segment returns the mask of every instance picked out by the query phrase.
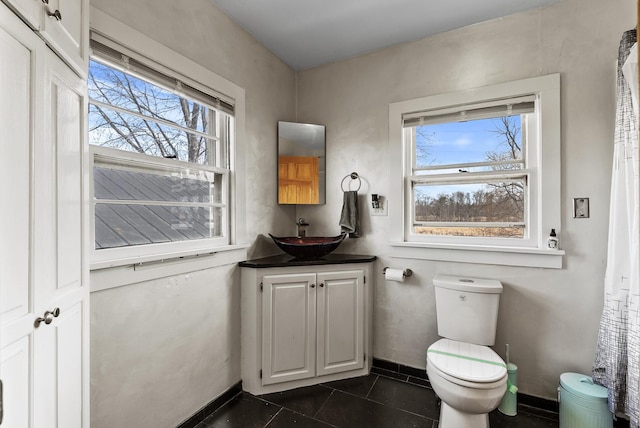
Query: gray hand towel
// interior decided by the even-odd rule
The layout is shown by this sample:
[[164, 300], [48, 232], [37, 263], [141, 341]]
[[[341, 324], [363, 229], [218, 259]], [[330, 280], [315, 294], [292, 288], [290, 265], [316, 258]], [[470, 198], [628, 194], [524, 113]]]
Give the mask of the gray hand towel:
[[342, 233], [349, 233], [349, 237], [359, 237], [360, 229], [358, 209], [358, 196], [357, 191], [345, 191], [343, 198], [343, 205], [340, 220], [340, 224]]

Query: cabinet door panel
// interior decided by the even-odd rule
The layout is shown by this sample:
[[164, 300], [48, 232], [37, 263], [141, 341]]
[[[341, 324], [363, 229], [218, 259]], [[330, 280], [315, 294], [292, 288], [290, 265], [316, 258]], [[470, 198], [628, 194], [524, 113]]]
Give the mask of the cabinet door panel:
[[318, 273], [318, 287], [317, 352], [317, 375], [322, 375], [358, 369], [364, 367], [364, 276], [362, 271], [348, 271], [342, 272]]
[[42, 33], [46, 40], [53, 48], [59, 54], [82, 75], [87, 75], [88, 57], [88, 36], [87, 26], [89, 25], [88, 12], [89, 3], [85, 0], [49, 0], [48, 8], [50, 12], [60, 11], [62, 19], [59, 20], [43, 12]]
[[263, 280], [263, 347], [262, 351], [263, 385], [274, 383], [306, 378], [315, 376], [315, 340], [316, 316], [315, 287], [315, 274], [293, 274], [291, 275], [266, 275]]
[[78, 178], [82, 177], [83, 145], [83, 138], [81, 134], [84, 130], [81, 120], [83, 116], [84, 108], [82, 88], [77, 87], [75, 76], [71, 75], [65, 80], [57, 77], [52, 80], [51, 87], [56, 115], [55, 144], [57, 163], [56, 168], [57, 224], [58, 283], [56, 288], [71, 287], [77, 287], [81, 285], [82, 259], [82, 192], [82, 181]]
[[15, 342], [2, 348], [0, 352], [0, 377], [2, 378], [4, 391], [3, 398], [4, 417], [2, 423], [2, 428], [23, 428], [30, 427], [31, 414], [30, 405], [30, 357], [31, 351], [30, 346], [31, 340], [31, 336], [26, 336]]
[[9, 4], [11, 8], [15, 10], [17, 14], [21, 16], [30, 26], [36, 30], [40, 30], [40, 23], [43, 13], [43, 4], [42, 0], [3, 0]]
[[[61, 301], [56, 302], [61, 314], [48, 325], [42, 324], [35, 333], [36, 340], [35, 345], [34, 359], [36, 368], [35, 397], [37, 401], [37, 412], [35, 416], [35, 426], [39, 427], [72, 428], [81, 428], [83, 424], [83, 377], [86, 371], [83, 367], [83, 329], [85, 302], [67, 296]], [[54, 400], [47, 400], [46, 397], [58, 397]]]
[[43, 122], [46, 137], [37, 142], [35, 149], [35, 207], [36, 211], [35, 234], [38, 238], [35, 244], [35, 255], [38, 268], [34, 274], [35, 281], [39, 289], [36, 298], [36, 307], [43, 311], [53, 309], [52, 301], [63, 294], [85, 286], [82, 281], [83, 265], [82, 215], [83, 203], [83, 190], [82, 183], [84, 147], [84, 117], [86, 99], [84, 82], [54, 55], [49, 53], [44, 102], [47, 116]]
[[[33, 94], [31, 88], [35, 86], [34, 71], [35, 48], [39, 42], [36, 36], [23, 26], [16, 29], [7, 24], [7, 30], [0, 28], [0, 51], [2, 55], [0, 66], [0, 126], [4, 135], [0, 150], [0, 180], [4, 202], [0, 210], [0, 222], [3, 226], [2, 237], [0, 245], [0, 315], [4, 324], [23, 316], [29, 312], [29, 288], [31, 284], [29, 255], [31, 235], [30, 226], [31, 211], [30, 188], [32, 133], [30, 124], [34, 121]], [[2, 9], [3, 15], [11, 13]], [[15, 23], [15, 18], [6, 23]]]

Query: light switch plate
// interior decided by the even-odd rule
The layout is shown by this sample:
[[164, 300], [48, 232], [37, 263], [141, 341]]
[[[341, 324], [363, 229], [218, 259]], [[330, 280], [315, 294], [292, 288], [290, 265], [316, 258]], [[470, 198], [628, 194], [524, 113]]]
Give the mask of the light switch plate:
[[371, 215], [374, 216], [387, 216], [388, 214], [388, 206], [386, 197], [380, 195], [378, 196], [379, 204], [379, 208], [370, 208], [371, 210]]
[[589, 205], [589, 198], [573, 198], [573, 208], [574, 218], [589, 218], [590, 214], [589, 213], [590, 208]]

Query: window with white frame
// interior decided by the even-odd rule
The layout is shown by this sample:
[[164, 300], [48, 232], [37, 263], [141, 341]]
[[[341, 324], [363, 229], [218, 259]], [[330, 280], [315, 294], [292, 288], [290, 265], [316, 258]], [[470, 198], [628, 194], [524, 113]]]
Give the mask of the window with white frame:
[[93, 184], [92, 201], [94, 252], [93, 261], [138, 257], [142, 255], [205, 251], [229, 243], [229, 213], [231, 161], [230, 149], [234, 136], [234, 104], [218, 94], [139, 56], [134, 58], [121, 52], [115, 43], [92, 40], [88, 82], [89, 98], [88, 122]]
[[393, 240], [398, 242], [466, 248], [518, 248], [545, 249], [547, 236], [551, 228], [560, 229], [560, 206], [559, 75], [551, 75], [453, 93], [433, 96], [390, 104], [390, 135], [397, 162], [394, 168], [403, 178], [399, 194], [403, 195], [402, 212], [395, 216], [399, 223]]

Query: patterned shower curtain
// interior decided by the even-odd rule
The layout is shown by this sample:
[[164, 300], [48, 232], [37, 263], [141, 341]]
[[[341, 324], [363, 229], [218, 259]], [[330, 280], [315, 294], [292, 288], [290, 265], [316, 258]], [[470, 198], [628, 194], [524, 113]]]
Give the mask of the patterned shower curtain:
[[[629, 78], [629, 64], [625, 65], [637, 38], [635, 29], [624, 33], [619, 50], [617, 81], [617, 104], [610, 209], [608, 255], [604, 286], [604, 303], [593, 370], [593, 381], [608, 388], [608, 401], [611, 412], [627, 414], [633, 427], [638, 427], [639, 413], [640, 320], [640, 305], [639, 266], [640, 260], [639, 197], [638, 117], [633, 105], [637, 98], [632, 101], [632, 94], [638, 91], [636, 78]], [[634, 52], [635, 61], [637, 66], [637, 57]]]

